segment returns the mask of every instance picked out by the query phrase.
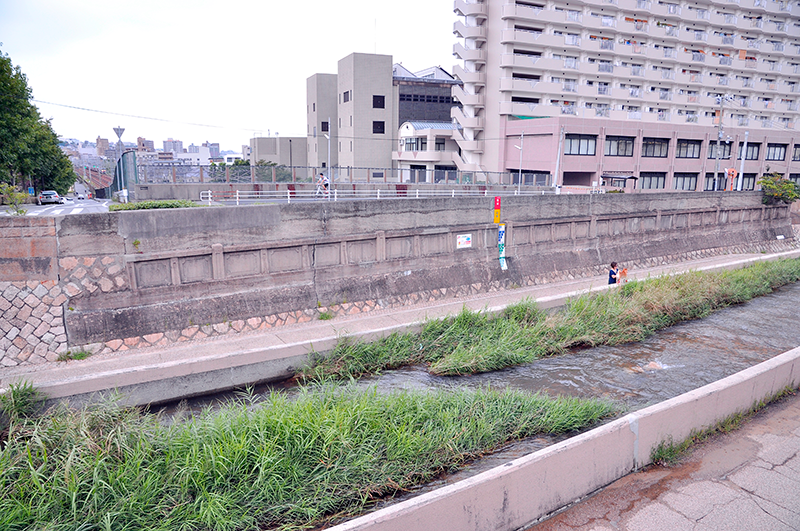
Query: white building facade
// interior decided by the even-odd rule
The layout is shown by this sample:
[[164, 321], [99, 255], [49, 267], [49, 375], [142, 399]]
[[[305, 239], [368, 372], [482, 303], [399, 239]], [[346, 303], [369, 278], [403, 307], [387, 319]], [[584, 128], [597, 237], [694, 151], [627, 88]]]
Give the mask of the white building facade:
[[453, 94], [464, 106], [451, 114], [460, 127], [453, 135], [462, 152], [455, 160], [460, 171], [520, 172], [526, 184], [544, 182], [549, 174], [549, 184], [582, 187], [613, 185], [638, 190], [696, 190], [730, 188], [741, 174], [744, 189], [765, 172], [779, 172], [800, 181], [800, 136], [796, 127], [800, 113], [800, 2], [764, 0], [713, 1], [647, 0], [488, 0], [476, 3], [457, 0], [454, 7], [460, 18], [453, 29], [460, 38], [453, 51], [464, 63], [453, 71], [464, 87], [454, 87]]

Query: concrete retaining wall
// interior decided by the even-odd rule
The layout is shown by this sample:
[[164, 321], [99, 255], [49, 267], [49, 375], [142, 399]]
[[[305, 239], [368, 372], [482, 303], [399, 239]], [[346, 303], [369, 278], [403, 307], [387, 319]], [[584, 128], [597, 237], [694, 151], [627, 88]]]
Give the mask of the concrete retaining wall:
[[[0, 320], [0, 364], [8, 366], [47, 362], [70, 349], [111, 352], [273, 327], [315, 319], [323, 312], [351, 314], [514, 287], [604, 275], [608, 263], [614, 259], [628, 267], [642, 267], [729, 252], [779, 251], [795, 246], [787, 205], [763, 206], [760, 193], [660, 193], [513, 197], [503, 198], [501, 217], [506, 224], [507, 271], [500, 268], [492, 197], [335, 202], [138, 211], [79, 215], [39, 220], [0, 218], [0, 233], [16, 253], [0, 264], [0, 308], [18, 312]], [[458, 248], [458, 236], [471, 235], [471, 247]], [[45, 316], [52, 317], [46, 327], [39, 322]]]
[[419, 531], [433, 529], [457, 529], [461, 531], [513, 531], [526, 527], [552, 512], [583, 497], [650, 462], [650, 451], [664, 441], [680, 442], [695, 432], [711, 427], [727, 417], [748, 410], [754, 404], [788, 387], [797, 388], [800, 378], [800, 347], [721, 380], [634, 413], [590, 431], [465, 480], [333, 527], [331, 531]]

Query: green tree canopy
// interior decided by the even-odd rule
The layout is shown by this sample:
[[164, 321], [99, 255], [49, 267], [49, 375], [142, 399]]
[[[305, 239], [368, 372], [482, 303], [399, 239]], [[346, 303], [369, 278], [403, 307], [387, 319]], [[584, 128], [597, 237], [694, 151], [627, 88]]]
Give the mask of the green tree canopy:
[[60, 149], [58, 139], [49, 121], [43, 120], [39, 114], [38, 110], [31, 102], [32, 94], [27, 82], [27, 78], [18, 66], [13, 65], [9, 56], [0, 51], [0, 181], [14, 185], [26, 185], [29, 179], [37, 189], [53, 189], [62, 194], [67, 192], [75, 177], [70, 162]]

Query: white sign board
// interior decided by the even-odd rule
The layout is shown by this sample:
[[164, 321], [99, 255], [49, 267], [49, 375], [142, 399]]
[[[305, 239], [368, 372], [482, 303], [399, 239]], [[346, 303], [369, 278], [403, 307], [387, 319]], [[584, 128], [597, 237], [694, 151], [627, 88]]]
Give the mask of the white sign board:
[[457, 249], [471, 248], [472, 240], [472, 234], [465, 234], [463, 235], [457, 235]]
[[506, 256], [505, 251], [505, 240], [506, 224], [499, 224], [498, 237], [498, 241], [499, 257], [500, 265], [502, 270], [507, 270]]

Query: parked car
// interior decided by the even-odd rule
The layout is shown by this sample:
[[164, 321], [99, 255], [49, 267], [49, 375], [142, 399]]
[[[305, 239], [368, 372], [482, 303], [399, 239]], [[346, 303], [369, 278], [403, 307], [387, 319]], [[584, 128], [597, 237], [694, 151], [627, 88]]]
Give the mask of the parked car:
[[80, 192], [76, 194], [75, 197], [78, 200], [85, 200], [85, 196], [84, 193], [80, 193]]
[[55, 191], [49, 190], [40, 192], [38, 199], [38, 204], [42, 205], [49, 203], [62, 204], [65, 200]]

